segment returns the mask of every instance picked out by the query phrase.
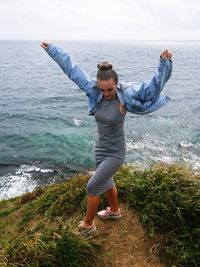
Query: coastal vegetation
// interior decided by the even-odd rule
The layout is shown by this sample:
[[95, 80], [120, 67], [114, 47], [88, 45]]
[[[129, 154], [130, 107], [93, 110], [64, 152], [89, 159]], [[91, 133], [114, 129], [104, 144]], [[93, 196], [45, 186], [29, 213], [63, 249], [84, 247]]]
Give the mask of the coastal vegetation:
[[[102, 228], [95, 234], [91, 236], [80, 236], [76, 229], [78, 223], [84, 215], [86, 204], [86, 196], [85, 185], [90, 176], [88, 173], [79, 173], [71, 179], [61, 183], [42, 187], [18, 197], [0, 202], [0, 266], [4, 267], [33, 266], [45, 266], [60, 267], [69, 266], [74, 267], [105, 266], [107, 254], [103, 253], [105, 245], [105, 236]], [[124, 205], [130, 213], [135, 213], [145, 232], [146, 242], [150, 243], [149, 253], [157, 256], [163, 266], [200, 267], [200, 173], [185, 165], [160, 163], [144, 168], [137, 166], [125, 165], [114, 175], [119, 194], [120, 203]], [[103, 195], [99, 208], [106, 208], [107, 201]], [[133, 225], [129, 225], [125, 231], [134, 236]], [[112, 266], [119, 266], [112, 262]]]

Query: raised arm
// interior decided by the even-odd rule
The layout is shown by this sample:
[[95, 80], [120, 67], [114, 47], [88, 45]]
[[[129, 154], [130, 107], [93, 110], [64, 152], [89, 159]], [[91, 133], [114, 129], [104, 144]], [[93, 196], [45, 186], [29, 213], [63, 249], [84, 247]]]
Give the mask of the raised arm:
[[40, 45], [49, 55], [61, 68], [66, 75], [75, 83], [76, 83], [78, 87], [87, 93], [91, 79], [84, 70], [80, 68], [79, 64], [74, 63], [70, 55], [62, 49], [52, 44], [49, 44], [43, 41]]
[[170, 51], [166, 50], [161, 53], [158, 67], [153, 76], [152, 79], [147, 82], [143, 82], [134, 87], [134, 90], [136, 98], [141, 101], [147, 101], [152, 99], [160, 94], [166, 82], [167, 82], [171, 75], [172, 71], [172, 62], [171, 60], [172, 54]]

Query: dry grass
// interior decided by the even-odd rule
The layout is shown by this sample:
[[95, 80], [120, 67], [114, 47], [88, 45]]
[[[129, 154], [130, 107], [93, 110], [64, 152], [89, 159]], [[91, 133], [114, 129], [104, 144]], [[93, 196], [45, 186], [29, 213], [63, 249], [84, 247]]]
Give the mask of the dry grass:
[[161, 267], [165, 266], [161, 264], [156, 256], [151, 255], [151, 247], [150, 243], [146, 238], [144, 232], [140, 223], [137, 215], [127, 208], [127, 206], [121, 203], [120, 207], [123, 213], [123, 217], [119, 221], [111, 220], [101, 220], [97, 218], [95, 222], [98, 229], [98, 234], [100, 239], [103, 239], [102, 262], [94, 266], [97, 267], [125, 267], [129, 266], [134, 267]]

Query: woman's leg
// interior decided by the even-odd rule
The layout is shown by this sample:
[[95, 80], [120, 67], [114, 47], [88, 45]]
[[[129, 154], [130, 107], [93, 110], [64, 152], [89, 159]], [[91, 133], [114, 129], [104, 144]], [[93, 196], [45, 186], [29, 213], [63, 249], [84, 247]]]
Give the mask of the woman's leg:
[[[88, 195], [87, 200], [87, 208], [86, 215], [84, 219], [84, 222], [86, 226], [91, 226], [96, 215], [97, 211], [100, 201], [100, 196]], [[118, 210], [118, 196], [117, 189], [114, 185], [113, 187], [109, 189], [106, 193], [106, 196], [107, 198], [112, 212], [117, 212]]]
[[98, 206], [100, 201], [100, 196], [88, 195], [87, 200], [87, 208], [86, 215], [84, 219], [84, 224], [85, 222], [86, 226], [88, 226], [92, 225], [94, 219], [96, 215]]
[[107, 198], [112, 212], [117, 212], [118, 210], [118, 196], [117, 189], [114, 185], [113, 187], [109, 189], [106, 193], [106, 196]]
[[98, 166], [94, 174], [89, 181], [86, 187], [88, 195], [87, 202], [87, 208], [86, 215], [84, 221], [84, 222], [87, 226], [92, 225], [95, 215], [96, 217], [98, 206], [100, 201], [100, 197], [101, 193], [106, 192], [107, 197], [110, 204], [112, 208], [112, 211], [118, 210], [117, 191], [116, 187], [114, 186], [113, 177], [112, 177], [122, 164], [123, 160], [112, 157], [106, 157], [108, 158], [104, 158]]

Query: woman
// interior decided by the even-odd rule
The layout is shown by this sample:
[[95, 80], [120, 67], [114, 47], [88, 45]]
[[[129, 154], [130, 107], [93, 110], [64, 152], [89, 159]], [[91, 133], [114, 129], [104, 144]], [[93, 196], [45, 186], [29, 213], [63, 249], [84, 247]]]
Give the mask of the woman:
[[[114, 184], [113, 177], [115, 173], [123, 163], [125, 158], [126, 150], [124, 131], [124, 120], [127, 111], [137, 114], [146, 114], [154, 111], [160, 108], [170, 100], [161, 92], [165, 84], [171, 75], [172, 69], [171, 52], [166, 50], [161, 53], [158, 68], [150, 81], [141, 83], [137, 85], [133, 83], [119, 83], [117, 74], [113, 68], [112, 64], [105, 62], [98, 64], [97, 79], [92, 79], [81, 69], [79, 65], [75, 64], [69, 54], [52, 44], [42, 42], [41, 46], [58, 64], [66, 75], [80, 87], [85, 92], [88, 97], [89, 103], [89, 114], [94, 115], [97, 125], [97, 135], [95, 147], [95, 154], [96, 170], [94, 174], [90, 179], [86, 187], [88, 196], [87, 199], [87, 208], [85, 218], [80, 222], [79, 229], [81, 233], [93, 233], [96, 229], [94, 221], [96, 214], [99, 218], [106, 219], [118, 219], [122, 217], [118, 204], [117, 190]], [[110, 206], [106, 209], [97, 213], [97, 211], [100, 200], [100, 195], [105, 192]]]

